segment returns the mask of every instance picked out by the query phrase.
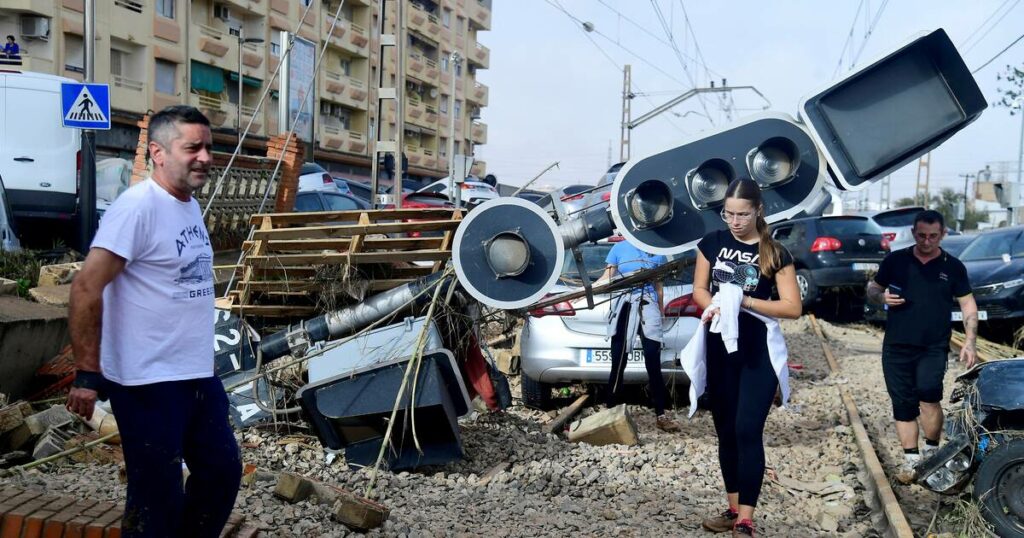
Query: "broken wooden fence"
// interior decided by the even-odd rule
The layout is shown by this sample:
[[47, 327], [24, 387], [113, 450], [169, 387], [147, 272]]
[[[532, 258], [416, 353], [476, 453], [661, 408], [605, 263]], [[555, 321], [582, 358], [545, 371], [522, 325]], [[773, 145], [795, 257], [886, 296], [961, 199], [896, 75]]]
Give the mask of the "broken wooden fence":
[[377, 210], [258, 214], [252, 216], [250, 222], [255, 228], [251, 240], [242, 244], [243, 256], [239, 265], [233, 266], [235, 283], [222, 304], [238, 315], [253, 315], [272, 318], [307, 317], [346, 305], [333, 303], [337, 300], [355, 302], [365, 296], [396, 287], [437, 271], [450, 259], [454, 233], [463, 215], [462, 209], [391, 209]]

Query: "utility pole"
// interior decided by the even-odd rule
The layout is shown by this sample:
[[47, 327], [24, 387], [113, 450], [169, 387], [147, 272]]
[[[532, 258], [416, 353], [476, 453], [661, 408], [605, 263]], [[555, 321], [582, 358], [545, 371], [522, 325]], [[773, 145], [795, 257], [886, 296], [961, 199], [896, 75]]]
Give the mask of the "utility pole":
[[888, 175], [881, 181], [880, 198], [880, 208], [891, 209], [891, 191], [890, 176]]
[[631, 101], [634, 96], [631, 91], [631, 65], [627, 63], [624, 67], [623, 78], [622, 109], [622, 117], [620, 133], [620, 162], [624, 162], [628, 160], [630, 156], [630, 139], [631, 127], [629, 127], [631, 120]]
[[969, 179], [976, 176], [973, 174], [960, 174], [959, 176], [964, 178], [963, 201], [958, 206], [957, 210], [958, 214], [957, 215], [959, 223], [959, 231], [963, 232], [966, 228], [967, 203], [968, 199], [968, 187]]
[[[930, 165], [930, 151], [919, 159], [918, 164], [915, 197], [915, 202], [920, 203], [923, 207], [927, 208], [929, 203]], [[922, 169], [925, 173], [922, 179]]]
[[[1024, 182], [1022, 182], [1022, 170], [1024, 170], [1024, 97], [1018, 98], [1017, 105], [1018, 112], [1021, 116], [1021, 131], [1019, 143], [1017, 173], [1017, 186], [1018, 198], [1020, 192], [1024, 190]], [[1015, 205], [1011, 205], [1010, 212], [1010, 225], [1014, 225], [1018, 224], [1016, 216], [1018, 209]], [[1017, 204], [1021, 201], [1019, 200], [1012, 200], [1013, 204]]]
[[[83, 129], [81, 135], [82, 160], [80, 193], [79, 200], [79, 248], [82, 254], [87, 253], [95, 234], [96, 218], [96, 176], [95, 131], [91, 129]], [[84, 0], [84, 83], [95, 83], [95, 0]]]
[[450, 79], [450, 84], [448, 100], [449, 126], [448, 149], [448, 190], [449, 198], [459, 207], [461, 200], [461, 186], [455, 180], [455, 149], [454, 151], [456, 133], [455, 129], [456, 123], [455, 107], [454, 107], [456, 91], [456, 66], [460, 65], [462, 60], [461, 54], [457, 50], [450, 53], [449, 59]]

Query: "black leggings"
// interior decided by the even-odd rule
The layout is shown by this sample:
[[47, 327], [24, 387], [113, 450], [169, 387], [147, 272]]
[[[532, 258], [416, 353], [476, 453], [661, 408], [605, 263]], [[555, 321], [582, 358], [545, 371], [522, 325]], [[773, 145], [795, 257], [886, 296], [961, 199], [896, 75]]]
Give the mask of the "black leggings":
[[[623, 384], [622, 380], [627, 363], [625, 352], [626, 337], [631, 339], [634, 335], [626, 335], [631, 307], [631, 303], [626, 302], [619, 315], [615, 333], [611, 339], [611, 358], [612, 366], [606, 391], [606, 403], [610, 407], [618, 404], [618, 398]], [[667, 392], [662, 374], [660, 358], [661, 354], [661, 343], [646, 337], [643, 332], [642, 321], [638, 325], [638, 332], [641, 338], [650, 391], [656, 415], [664, 415], [667, 398]]]
[[763, 439], [764, 426], [778, 387], [778, 381], [769, 357], [766, 342], [766, 329], [763, 323], [746, 313], [741, 313], [739, 321], [739, 341], [736, 353], [727, 354], [720, 335], [709, 332], [707, 336], [707, 389], [709, 393], [713, 418], [719, 442], [719, 461], [727, 493], [738, 493], [740, 505], [756, 506], [761, 489], [765, 466]]

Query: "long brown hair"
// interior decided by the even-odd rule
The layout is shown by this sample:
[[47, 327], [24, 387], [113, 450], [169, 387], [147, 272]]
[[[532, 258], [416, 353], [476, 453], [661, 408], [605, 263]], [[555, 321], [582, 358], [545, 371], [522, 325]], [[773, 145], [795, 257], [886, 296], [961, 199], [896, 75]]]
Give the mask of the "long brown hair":
[[730, 182], [725, 194], [725, 198], [736, 198], [749, 201], [755, 210], [756, 218], [756, 229], [760, 237], [758, 248], [760, 272], [766, 277], [771, 278], [781, 269], [782, 261], [782, 246], [771, 238], [769, 227], [764, 218], [763, 201], [760, 187], [754, 180], [747, 178], [737, 178]]

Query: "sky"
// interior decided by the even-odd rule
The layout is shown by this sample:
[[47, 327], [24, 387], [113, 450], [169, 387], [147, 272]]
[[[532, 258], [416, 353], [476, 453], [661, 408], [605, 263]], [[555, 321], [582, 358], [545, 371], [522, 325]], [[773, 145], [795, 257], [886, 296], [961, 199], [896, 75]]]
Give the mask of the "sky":
[[[520, 186], [555, 161], [561, 163], [538, 180], [537, 185], [594, 184], [611, 163], [618, 162], [622, 110], [623, 64], [631, 64], [633, 88], [632, 117], [637, 117], [689, 89], [726, 78], [730, 86], [754, 85], [770, 102], [770, 110], [795, 115], [801, 98], [846, 72], [900, 46], [916, 34], [943, 27], [973, 71], [1021, 36], [1024, 20], [1022, 0], [975, 0], [968, 2], [909, 0], [752, 1], [634, 0], [494, 0], [491, 31], [479, 33], [478, 41], [491, 49], [490, 69], [477, 71], [477, 79], [490, 87], [489, 103], [480, 120], [488, 125], [488, 142], [474, 152], [503, 183]], [[963, 189], [963, 174], [975, 174], [988, 163], [1007, 160], [1015, 178], [1022, 130], [1021, 114], [1011, 116], [1007, 107], [993, 107], [1006, 83], [996, 80], [1009, 64], [1024, 65], [1024, 39], [974, 75], [990, 105], [980, 118], [931, 153], [931, 191], [944, 187]], [[631, 140], [633, 158], [699, 137], [701, 131], [729, 124], [718, 97], [710, 96], [702, 103], [693, 98], [633, 129]], [[892, 200], [914, 194], [917, 160], [891, 174]], [[753, 92], [733, 92], [733, 120], [761, 111], [766, 103]], [[873, 202], [880, 199], [878, 183], [867, 194]], [[592, 32], [584, 32], [582, 21], [592, 25]]]

